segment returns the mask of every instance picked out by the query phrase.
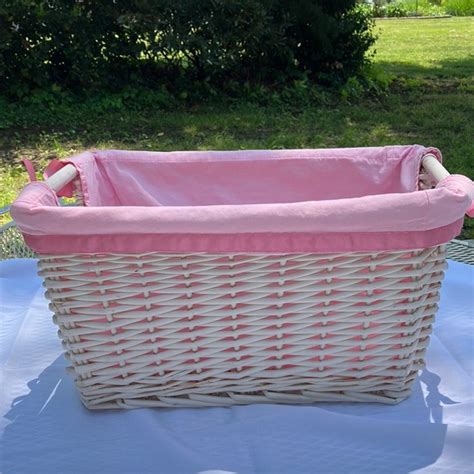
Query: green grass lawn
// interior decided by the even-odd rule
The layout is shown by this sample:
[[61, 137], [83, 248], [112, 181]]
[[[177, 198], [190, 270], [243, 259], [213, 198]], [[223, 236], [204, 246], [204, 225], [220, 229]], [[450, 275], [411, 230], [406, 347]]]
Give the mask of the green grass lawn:
[[461, 89], [468, 87], [471, 91], [474, 86], [474, 17], [454, 17], [445, 19], [411, 20], [401, 19], [379, 20], [377, 26], [379, 33], [379, 37], [376, 47], [376, 61], [389, 73], [397, 76], [401, 75], [425, 81], [433, 80], [442, 85], [458, 85]]
[[[350, 102], [333, 97], [320, 105], [276, 105], [263, 107], [255, 104], [230, 102], [196, 107], [186, 110], [165, 111], [151, 105], [141, 112], [119, 108], [89, 113], [79, 106], [76, 112], [70, 109], [63, 114], [53, 114], [48, 112], [31, 124], [26, 119], [22, 125], [0, 130], [0, 151], [3, 163], [0, 172], [0, 207], [11, 201], [26, 180], [26, 174], [18, 163], [21, 157], [32, 158], [40, 168], [51, 158], [60, 158], [84, 149], [108, 147], [131, 149], [175, 150], [184, 149], [230, 149], [370, 146], [417, 143], [439, 147], [445, 156], [445, 162], [450, 171], [474, 177], [474, 143], [472, 134], [474, 118], [474, 43], [474, 18], [451, 18], [431, 20], [384, 20], [378, 22], [379, 39], [376, 46], [375, 64], [396, 79], [385, 97], [361, 98]], [[474, 227], [472, 223], [466, 225], [462, 237], [474, 239]]]

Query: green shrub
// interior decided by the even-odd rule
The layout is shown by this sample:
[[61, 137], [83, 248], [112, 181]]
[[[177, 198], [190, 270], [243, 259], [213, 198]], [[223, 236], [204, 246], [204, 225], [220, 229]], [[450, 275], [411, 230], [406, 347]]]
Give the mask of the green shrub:
[[433, 0], [401, 0], [389, 3], [383, 6], [374, 7], [374, 12], [378, 12], [378, 16], [394, 17], [421, 16], [438, 16], [446, 14], [445, 8], [440, 3], [441, 0], [437, 1]]
[[386, 6], [385, 11], [385, 15], [388, 17], [404, 17], [409, 15], [409, 11], [405, 4], [401, 2], [399, 3], [391, 3]]
[[445, 15], [445, 10], [439, 3], [434, 0], [401, 0], [397, 3], [403, 4], [404, 8], [408, 11], [408, 15], [412, 16], [416, 15], [421, 16], [436, 16]]
[[442, 6], [447, 14], [458, 16], [474, 16], [474, 0], [442, 0]]
[[302, 79], [327, 83], [343, 83], [367, 63], [367, 52], [373, 43], [372, 22], [367, 10], [356, 6], [356, 0], [116, 0], [4, 0], [0, 5], [0, 90], [16, 97], [23, 97], [35, 90], [84, 92], [102, 90], [120, 90], [125, 86], [164, 89], [175, 95], [209, 96], [225, 88], [230, 81], [240, 87], [245, 83], [270, 85], [285, 84]]
[[372, 8], [372, 13], [374, 17], [399, 17], [416, 16], [437, 16], [446, 15], [469, 16], [474, 15], [474, 0], [400, 0], [384, 4], [374, 4]]

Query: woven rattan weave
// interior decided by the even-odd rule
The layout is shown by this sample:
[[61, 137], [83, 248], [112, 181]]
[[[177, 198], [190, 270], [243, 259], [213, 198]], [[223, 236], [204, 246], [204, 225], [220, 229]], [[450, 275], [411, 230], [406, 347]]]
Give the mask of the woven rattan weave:
[[423, 250], [367, 254], [227, 255], [216, 254], [174, 255], [170, 254], [41, 256], [39, 265], [67, 356], [70, 361], [83, 402], [90, 408], [153, 406], [198, 406], [269, 402], [305, 403], [315, 401], [374, 401], [394, 404], [409, 395], [411, 383], [421, 367], [436, 309], [445, 263], [445, 248], [437, 247]]

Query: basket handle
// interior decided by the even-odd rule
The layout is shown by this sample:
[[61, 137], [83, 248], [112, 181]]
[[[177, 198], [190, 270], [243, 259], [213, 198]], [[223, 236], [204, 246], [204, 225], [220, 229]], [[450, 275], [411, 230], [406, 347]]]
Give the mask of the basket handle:
[[[422, 163], [423, 167], [436, 183], [451, 175], [446, 169], [438, 160], [434, 155], [429, 153], [422, 158]], [[474, 199], [466, 213], [468, 217], [474, 217]], [[464, 179], [468, 179], [470, 178], [461, 177]], [[474, 186], [471, 182], [471, 186]]]
[[55, 173], [48, 177], [45, 182], [53, 191], [58, 192], [78, 176], [78, 172], [75, 166], [71, 164], [67, 164]]
[[423, 167], [432, 178], [433, 178], [436, 183], [440, 181], [450, 175], [448, 171], [433, 154], [430, 153], [425, 155], [422, 159], [422, 163]]

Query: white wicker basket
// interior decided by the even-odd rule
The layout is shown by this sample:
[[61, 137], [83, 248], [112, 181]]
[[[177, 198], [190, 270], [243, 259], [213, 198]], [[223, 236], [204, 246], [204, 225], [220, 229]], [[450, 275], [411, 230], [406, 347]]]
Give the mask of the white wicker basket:
[[444, 247], [421, 250], [367, 254], [231, 255], [210, 254], [178, 255], [152, 253], [141, 255], [94, 255], [40, 256], [39, 266], [63, 344], [83, 402], [89, 408], [156, 406], [211, 406], [265, 402], [280, 403], [307, 403], [317, 401], [367, 401], [397, 403], [409, 395], [411, 384], [421, 368], [439, 298], [439, 290], [446, 264]]
[[[322, 401], [351, 401], [397, 403], [407, 397], [418, 370], [422, 368], [436, 310], [445, 264], [445, 245], [430, 248], [395, 251], [343, 253], [339, 254], [205, 253], [178, 254], [153, 252], [140, 254], [95, 254], [39, 255], [39, 273], [43, 277], [60, 336], [83, 402], [89, 409], [150, 407], [219, 406], [255, 403], [308, 403]], [[57, 190], [76, 175], [73, 169], [66, 167], [47, 181]], [[426, 159], [432, 175], [439, 179], [440, 167]], [[426, 175], [421, 175], [422, 187], [426, 187]]]

